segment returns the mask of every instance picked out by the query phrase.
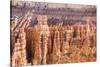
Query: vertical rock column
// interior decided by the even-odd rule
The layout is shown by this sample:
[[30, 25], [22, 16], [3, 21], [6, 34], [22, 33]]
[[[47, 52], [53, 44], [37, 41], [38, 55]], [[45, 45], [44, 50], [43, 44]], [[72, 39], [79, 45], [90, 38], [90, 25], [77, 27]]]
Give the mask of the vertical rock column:
[[[68, 50], [70, 45], [70, 41], [72, 36], [72, 30], [71, 26], [68, 25], [65, 29], [62, 36], [63, 38], [62, 51], [61, 63], [63, 63], [67, 60], [65, 60], [67, 56]], [[63, 39], [66, 38], [65, 40]]]
[[22, 65], [26, 65], [27, 64], [26, 53], [26, 35], [24, 31], [24, 28], [20, 28], [19, 39], [20, 39], [21, 49], [20, 48], [21, 57], [22, 63], [21, 61]]
[[48, 48], [47, 59], [47, 63], [50, 64], [52, 63], [52, 58], [53, 46], [54, 35], [53, 26], [51, 26], [49, 27], [50, 33], [50, 35], [48, 41]]
[[46, 59], [48, 48], [47, 50], [48, 40], [48, 36], [47, 35], [43, 35], [43, 42], [42, 47], [44, 47], [40, 50], [42, 50], [42, 55], [41, 53], [42, 57], [42, 64], [46, 64], [47, 59]]
[[50, 34], [48, 25], [47, 24], [47, 16], [43, 15], [43, 16], [38, 17], [42, 19], [38, 21], [40, 21], [40, 26], [41, 32], [40, 30], [40, 35], [43, 35], [43, 46], [42, 44], [43, 49], [41, 49], [42, 51], [42, 55], [41, 53], [42, 57], [42, 61], [41, 59], [42, 64], [47, 64], [47, 58], [48, 46], [47, 48], [48, 44], [48, 40], [50, 39], [48, 39]]
[[41, 41], [40, 30], [39, 29], [35, 27], [34, 30], [33, 30], [31, 35], [33, 35], [32, 41], [33, 39], [33, 44], [31, 45], [32, 47], [32, 64], [36, 65], [41, 64], [41, 58], [42, 60], [41, 51]]
[[[47, 48], [48, 42], [49, 32], [49, 28], [47, 24], [47, 16], [43, 15], [38, 15], [37, 18], [38, 24], [34, 27], [36, 30], [35, 34], [37, 31], [38, 35], [37, 37], [35, 36], [34, 36], [36, 40], [35, 39], [35, 47], [34, 45], [35, 50], [33, 51], [35, 51], [34, 56], [33, 64], [47, 64], [46, 60], [47, 61], [46, 57], [47, 59], [46, 55], [47, 57], [47, 50], [48, 52]], [[37, 35], [36, 33], [35, 35]], [[37, 38], [38, 39], [36, 39], [36, 38]], [[38, 61], [40, 62], [37, 62]]]
[[20, 49], [21, 49], [20, 46], [21, 46], [18, 38], [17, 41], [14, 45], [14, 48], [12, 58], [12, 64], [11, 62], [12, 67], [14, 67], [18, 66], [19, 67], [21, 64], [21, 60]]
[[81, 31], [80, 29], [81, 33], [81, 38], [84, 38], [85, 36], [84, 29], [84, 25], [81, 25]]
[[66, 41], [63, 42], [63, 46], [61, 47], [63, 47], [62, 51], [63, 55], [66, 54], [70, 44], [69, 40], [70, 42], [70, 31], [68, 29], [66, 32]]
[[59, 40], [60, 36], [59, 38], [59, 32], [57, 28], [56, 26], [56, 28], [54, 37], [53, 50], [52, 57], [52, 61], [53, 65], [55, 63], [59, 64], [57, 63], [60, 63], [60, 55], [61, 57], [60, 50], [60, 38]]
[[60, 46], [61, 53], [63, 50], [63, 27], [60, 27], [59, 34], [60, 39], [60, 43], [61, 47]]
[[92, 38], [93, 36], [92, 42], [93, 46], [96, 46], [96, 30], [95, 32], [96, 28], [97, 27], [93, 27], [92, 32], [93, 33]]
[[80, 34], [81, 36], [80, 30], [81, 32], [80, 27], [80, 23], [77, 27], [77, 38], [80, 39]]
[[89, 18], [87, 16], [86, 23], [87, 21], [86, 28], [86, 36], [87, 42], [87, 46], [90, 46], [90, 27], [89, 23], [91, 22]]
[[11, 55], [12, 57], [12, 53], [14, 49], [14, 46], [16, 42], [17, 33], [13, 32], [11, 32]]

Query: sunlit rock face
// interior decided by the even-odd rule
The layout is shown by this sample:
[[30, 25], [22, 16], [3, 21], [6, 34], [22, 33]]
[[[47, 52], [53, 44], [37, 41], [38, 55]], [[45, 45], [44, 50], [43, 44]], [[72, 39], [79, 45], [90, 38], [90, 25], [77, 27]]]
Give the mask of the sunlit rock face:
[[[12, 38], [11, 37], [12, 41], [11, 43], [15, 45], [12, 45], [12, 64], [15, 65], [24, 65], [28, 64], [31, 65], [48, 64], [55, 64], [66, 63], [77, 62], [94, 61], [96, 60], [96, 27], [91, 22], [91, 20], [88, 21], [84, 24], [79, 23], [71, 25], [67, 25], [63, 26], [63, 21], [62, 24], [52, 25], [48, 26], [50, 25], [47, 24], [48, 16], [44, 15], [37, 15], [37, 24], [32, 27], [22, 28], [17, 27], [15, 32], [13, 29], [11, 34]], [[18, 54], [15, 50], [20, 48], [23, 50], [19, 51], [21, 50], [17, 51], [19, 52]], [[21, 60], [18, 60], [18, 58], [21, 58]], [[90, 57], [94, 59], [87, 58]], [[88, 17], [85, 18], [88, 19]], [[25, 19], [24, 17], [23, 21]], [[21, 54], [22, 52], [23, 54], [23, 55]], [[15, 46], [18, 45], [20, 46]]]
[[13, 67], [16, 66], [23, 66], [27, 64], [26, 53], [26, 38], [25, 40], [26, 35], [24, 31], [24, 28], [22, 28], [19, 30], [19, 34], [17, 40], [14, 45], [14, 47], [12, 55], [12, 65]]
[[[48, 38], [50, 34], [49, 35], [50, 31], [49, 33], [49, 28], [47, 24], [47, 16], [43, 15], [39, 15], [38, 17], [37, 15], [37, 21], [38, 21], [37, 25], [35, 25], [34, 29], [37, 30], [35, 31], [39, 33], [38, 38], [37, 44], [38, 42], [39, 44], [35, 46], [35, 48], [38, 47], [38, 51], [36, 48], [37, 52], [35, 53], [39, 52], [39, 53], [35, 55], [35, 58], [39, 56], [40, 58], [36, 60], [36, 61], [39, 60], [39, 63], [37, 61], [36, 64], [47, 64], [46, 63], [47, 59], [46, 61], [47, 51], [48, 48], [47, 47], [48, 42]], [[34, 62], [35, 60], [33, 59]], [[35, 62], [32, 63], [34, 64]], [[34, 34], [33, 33], [33, 35], [34, 35]]]
[[[90, 5], [88, 10], [88, 6], [82, 6], [87, 9], [83, 9], [81, 4], [79, 8], [77, 4], [75, 9], [73, 5], [56, 5], [55, 2], [53, 5], [55, 5], [57, 6], [52, 7], [52, 4], [43, 3], [34, 3], [34, 5], [36, 4], [36, 6], [32, 8], [29, 8], [29, 6], [26, 8], [24, 3], [25, 12], [22, 8], [16, 6], [15, 8], [13, 5], [13, 15], [11, 18], [11, 28], [10, 26], [11, 35], [10, 33], [11, 39], [11, 66], [20, 67], [22, 67], [26, 65], [35, 65], [54, 64], [70, 63], [83, 62], [87, 62], [96, 61], [96, 18], [95, 7], [93, 6], [92, 8]], [[69, 9], [68, 11], [67, 13], [67, 9]], [[24, 5], [19, 4], [22, 6]], [[12, 17], [15, 16], [16, 15], [16, 17]], [[39, 6], [42, 5], [41, 7]], [[84, 11], [87, 10], [86, 12]], [[48, 8], [47, 6], [48, 4]], [[14, 14], [15, 12], [16, 14]]]
[[37, 20], [38, 22], [36, 26], [35, 27], [36, 29], [40, 31], [40, 35], [47, 35], [48, 37], [49, 33], [49, 28], [47, 23], [47, 19], [48, 19], [46, 15], [39, 15], [38, 17], [37, 15]]

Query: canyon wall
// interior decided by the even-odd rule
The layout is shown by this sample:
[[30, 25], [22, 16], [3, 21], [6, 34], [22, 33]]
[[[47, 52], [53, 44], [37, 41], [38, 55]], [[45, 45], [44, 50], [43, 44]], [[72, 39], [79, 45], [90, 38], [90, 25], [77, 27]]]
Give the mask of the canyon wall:
[[[37, 18], [37, 24], [31, 27], [29, 26], [31, 21], [32, 20], [28, 20], [27, 17], [24, 17], [10, 21], [12, 22], [11, 25], [11, 65], [13, 66], [28, 65], [32, 65], [49, 64], [55, 64], [79, 62], [83, 62], [96, 61], [96, 25], [93, 24], [91, 20], [91, 17], [85, 17], [86, 22], [85, 24], [79, 23], [78, 23], [71, 25], [63, 25], [63, 22], [60, 23], [55, 25], [48, 25], [47, 23], [48, 17], [45, 15], [38, 15]], [[15, 22], [17, 23], [14, 23]]]

